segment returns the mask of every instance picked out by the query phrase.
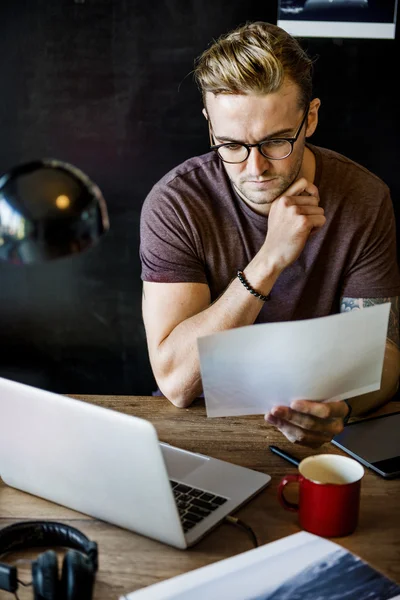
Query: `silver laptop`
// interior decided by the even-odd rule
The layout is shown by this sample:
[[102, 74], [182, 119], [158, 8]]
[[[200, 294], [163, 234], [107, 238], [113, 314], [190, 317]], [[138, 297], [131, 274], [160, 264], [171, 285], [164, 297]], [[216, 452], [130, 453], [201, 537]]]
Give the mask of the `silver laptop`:
[[269, 484], [271, 476], [202, 455], [193, 453], [159, 442], [154, 426], [146, 420], [4, 379], [0, 377], [0, 475], [5, 483], [18, 489], [165, 543], [182, 549], [193, 545], [229, 514]]

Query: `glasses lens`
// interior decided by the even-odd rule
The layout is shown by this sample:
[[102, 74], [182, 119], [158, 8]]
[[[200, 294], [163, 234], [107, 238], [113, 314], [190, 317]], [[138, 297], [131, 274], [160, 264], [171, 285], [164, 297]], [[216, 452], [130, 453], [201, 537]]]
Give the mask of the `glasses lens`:
[[265, 157], [275, 159], [281, 159], [289, 156], [292, 150], [292, 147], [290, 142], [286, 140], [270, 140], [260, 145], [261, 152]]
[[240, 144], [228, 144], [223, 146], [218, 149], [218, 153], [221, 159], [226, 162], [233, 163], [238, 163], [242, 162], [246, 159], [248, 155], [248, 151], [246, 147]]

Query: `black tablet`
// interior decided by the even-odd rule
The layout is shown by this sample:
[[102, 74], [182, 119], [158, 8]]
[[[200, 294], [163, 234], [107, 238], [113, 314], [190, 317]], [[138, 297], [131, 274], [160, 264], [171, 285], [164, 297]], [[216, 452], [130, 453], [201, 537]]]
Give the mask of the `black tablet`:
[[341, 433], [333, 438], [332, 443], [360, 462], [367, 467], [373, 470], [381, 476], [388, 479], [400, 477], [400, 411], [395, 413], [370, 418], [348, 424]]

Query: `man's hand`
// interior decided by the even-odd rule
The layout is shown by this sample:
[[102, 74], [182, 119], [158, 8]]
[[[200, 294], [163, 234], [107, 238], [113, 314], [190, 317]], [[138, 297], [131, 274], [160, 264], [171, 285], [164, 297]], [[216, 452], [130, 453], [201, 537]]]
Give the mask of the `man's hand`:
[[313, 448], [317, 448], [324, 443], [331, 441], [333, 437], [342, 431], [344, 426], [344, 418], [348, 415], [349, 407], [344, 401], [324, 402], [301, 400], [295, 400], [289, 407], [281, 406], [274, 407], [270, 412], [265, 415], [265, 420], [281, 431], [289, 441], [307, 446]]
[[321, 228], [326, 222], [323, 208], [319, 207], [319, 193], [317, 187], [302, 177], [295, 182], [285, 191], [283, 195], [275, 200], [271, 206], [268, 221], [268, 232], [263, 247], [269, 258], [279, 271], [283, 270], [297, 259], [304, 247], [312, 231]]

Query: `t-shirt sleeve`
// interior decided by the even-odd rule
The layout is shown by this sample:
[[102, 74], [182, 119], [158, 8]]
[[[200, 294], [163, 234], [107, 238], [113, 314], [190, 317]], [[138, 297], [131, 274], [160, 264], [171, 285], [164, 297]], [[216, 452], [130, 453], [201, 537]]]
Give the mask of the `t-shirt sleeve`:
[[205, 272], [205, 263], [202, 253], [202, 245], [195, 228], [184, 208], [184, 199], [179, 197], [179, 192], [170, 188], [166, 185], [157, 185], [151, 190], [142, 207], [140, 223], [140, 245], [141, 277], [143, 281], [166, 283], [184, 282], [197, 283], [207, 283]]
[[396, 232], [396, 225], [393, 206], [389, 192], [387, 192], [382, 201], [365, 243], [361, 246], [359, 254], [346, 271], [342, 291], [342, 297], [361, 297], [365, 298], [390, 297], [400, 295], [400, 282], [399, 267], [397, 261]]

